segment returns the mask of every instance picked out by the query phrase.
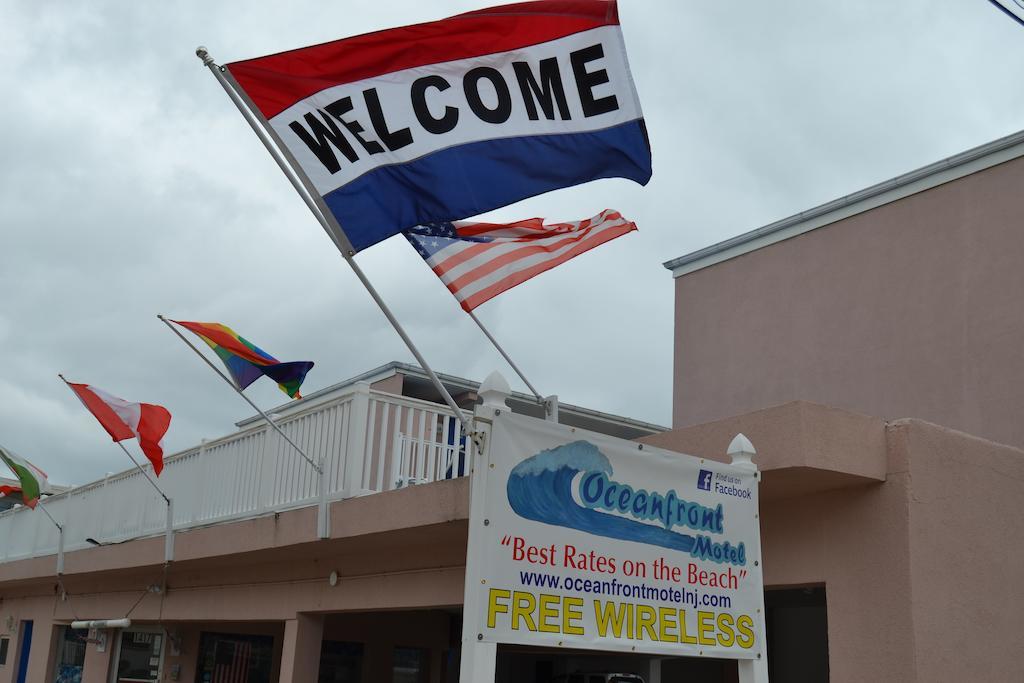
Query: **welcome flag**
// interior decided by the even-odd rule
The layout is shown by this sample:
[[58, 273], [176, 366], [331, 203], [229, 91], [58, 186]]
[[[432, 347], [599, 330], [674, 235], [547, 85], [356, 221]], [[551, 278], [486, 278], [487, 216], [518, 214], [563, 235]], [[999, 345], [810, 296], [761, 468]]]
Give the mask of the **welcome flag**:
[[243, 390], [261, 376], [267, 376], [277, 382], [280, 389], [293, 398], [301, 398], [300, 389], [307, 373], [315, 364], [310, 361], [281, 362], [239, 335], [227, 326], [217, 323], [203, 323], [172, 320], [173, 322], [197, 335], [211, 347], [227, 368], [239, 390]]
[[636, 226], [616, 211], [606, 210], [592, 218], [575, 222], [544, 224], [543, 219], [535, 218], [507, 224], [495, 224], [472, 222], [451, 222], [419, 226], [405, 233], [407, 239], [452, 293], [467, 312], [504, 291], [608, 241], [636, 230]]
[[996, 6], [1009, 16], [1024, 26], [1024, 0], [989, 0]]
[[171, 415], [166, 408], [154, 404], [130, 402], [112, 395], [94, 386], [90, 385], [67, 382], [67, 384], [115, 442], [133, 438], [137, 438], [143, 452], [151, 463], [155, 474], [159, 476], [163, 468], [163, 456], [162, 439], [170, 425]]
[[[47, 474], [25, 459], [0, 445], [0, 458], [11, 470], [19, 481], [22, 500], [26, 506], [34, 509], [42, 493], [49, 489]], [[4, 495], [19, 491], [16, 487], [5, 486], [1, 489], [13, 489], [1, 491]]]
[[419, 224], [464, 219], [541, 193], [601, 178], [623, 177], [646, 185], [652, 174], [650, 150], [640, 104], [628, 66], [616, 3], [608, 0], [542, 0], [480, 10], [434, 22], [386, 30], [226, 65], [228, 76], [269, 124], [279, 143], [332, 214], [356, 252]]

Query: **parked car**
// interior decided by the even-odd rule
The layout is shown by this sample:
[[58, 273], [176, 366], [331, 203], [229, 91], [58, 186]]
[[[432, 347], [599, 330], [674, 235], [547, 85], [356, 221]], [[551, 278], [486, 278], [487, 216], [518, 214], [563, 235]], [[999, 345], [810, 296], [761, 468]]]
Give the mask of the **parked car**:
[[552, 679], [551, 683], [645, 683], [644, 679], [640, 675], [629, 673], [617, 673], [596, 672], [592, 673], [577, 673], [558, 676]]

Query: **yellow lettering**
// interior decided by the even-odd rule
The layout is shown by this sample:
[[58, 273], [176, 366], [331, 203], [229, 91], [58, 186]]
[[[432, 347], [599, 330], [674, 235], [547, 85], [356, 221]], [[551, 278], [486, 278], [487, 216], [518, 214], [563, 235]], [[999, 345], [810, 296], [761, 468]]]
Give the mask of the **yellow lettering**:
[[721, 647], [730, 647], [734, 645], [735, 641], [735, 633], [733, 627], [734, 621], [732, 616], [727, 613], [721, 613], [717, 619], [717, 623], [719, 632], [718, 637], [718, 642]]
[[594, 604], [595, 616], [598, 634], [601, 637], [606, 637], [608, 633], [608, 627], [611, 626], [611, 631], [614, 638], [622, 638], [622, 632], [623, 622], [627, 612], [626, 604], [609, 601], [603, 603], [595, 599]]
[[496, 621], [497, 614], [507, 614], [509, 610], [507, 603], [498, 601], [507, 601], [510, 597], [512, 593], [508, 590], [491, 588], [489, 591], [488, 601], [487, 624], [488, 628], [495, 629]]
[[513, 630], [518, 630], [520, 620], [525, 621], [527, 630], [537, 632], [537, 626], [533, 617], [533, 613], [537, 606], [537, 601], [535, 596], [530, 593], [516, 591], [513, 596], [513, 604], [511, 614], [511, 626]]
[[557, 623], [550, 623], [551, 618], [557, 620], [558, 614], [558, 607], [559, 597], [555, 595], [549, 595], [541, 594], [539, 601], [539, 631], [547, 633], [556, 633], [560, 631]]
[[637, 623], [636, 634], [637, 640], [643, 640], [645, 631], [648, 635], [648, 638], [653, 641], [657, 641], [658, 639], [654, 626], [657, 618], [654, 608], [647, 605], [638, 605], [636, 608], [636, 617]]
[[679, 623], [680, 633], [679, 642], [690, 644], [697, 644], [697, 640], [695, 637], [687, 635], [686, 622], [686, 610], [679, 610]]
[[584, 602], [583, 598], [571, 597], [563, 597], [562, 620], [562, 632], [569, 635], [584, 635], [584, 628], [578, 623], [582, 620], [583, 614], [582, 609]]
[[713, 636], [714, 628], [714, 612], [698, 611], [698, 640], [701, 645], [714, 645], [716, 642]]
[[678, 640], [673, 630], [677, 627], [676, 617], [676, 610], [666, 607], [659, 607], [659, 634], [661, 642], [677, 642]]
[[738, 645], [745, 649], [749, 649], [753, 647], [755, 639], [755, 635], [753, 629], [753, 619], [748, 615], [740, 615], [736, 621], [738, 633], [736, 640]]

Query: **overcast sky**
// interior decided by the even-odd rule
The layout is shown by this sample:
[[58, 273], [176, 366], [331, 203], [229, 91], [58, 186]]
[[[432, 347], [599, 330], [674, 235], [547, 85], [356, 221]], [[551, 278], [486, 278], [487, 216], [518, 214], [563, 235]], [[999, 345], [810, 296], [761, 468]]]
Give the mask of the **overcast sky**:
[[[222, 63], [496, 4], [478, 0], [339, 2], [39, 2], [0, 0], [0, 130], [0, 442], [36, 462], [56, 483], [83, 483], [126, 468], [127, 461], [56, 376], [57, 371], [129, 399], [164, 404], [175, 416], [165, 444], [173, 451], [230, 431], [252, 411], [156, 320], [156, 314], [223, 322], [283, 360], [315, 360], [304, 389], [308, 393], [392, 360], [413, 360], [193, 50], [202, 43]], [[1024, 30], [983, 0], [725, 3], [706, 0], [620, 0], [623, 29], [653, 148], [654, 176], [648, 187], [613, 179], [550, 193], [489, 214], [488, 218], [576, 220], [613, 207], [638, 223], [639, 230], [507, 292], [477, 311], [541, 391], [583, 406], [668, 425], [671, 413], [672, 281], [662, 262], [1024, 128]], [[513, 375], [407, 243], [399, 236], [359, 254], [358, 260], [436, 370], [478, 380], [494, 369]], [[284, 397], [267, 379], [248, 390], [255, 402], [270, 408]]]

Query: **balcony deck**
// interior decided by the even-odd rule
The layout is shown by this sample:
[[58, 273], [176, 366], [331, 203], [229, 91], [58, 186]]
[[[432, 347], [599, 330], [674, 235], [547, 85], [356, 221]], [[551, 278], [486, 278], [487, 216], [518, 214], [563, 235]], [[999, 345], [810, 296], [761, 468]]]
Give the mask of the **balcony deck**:
[[[437, 404], [373, 390], [362, 382], [347, 393], [282, 418], [278, 426], [315, 461], [324, 458], [328, 501], [337, 501], [460, 476], [464, 473], [465, 437], [451, 410]], [[167, 457], [159, 484], [174, 502], [173, 525], [175, 532], [317, 505], [318, 501], [318, 473], [268, 425], [261, 423]], [[166, 505], [136, 468], [45, 498], [42, 503], [55, 519], [64, 525], [64, 552], [94, 547], [88, 538], [102, 545], [164, 534], [166, 526]], [[44, 516], [22, 506], [0, 513], [0, 563], [57, 554], [58, 529]]]

